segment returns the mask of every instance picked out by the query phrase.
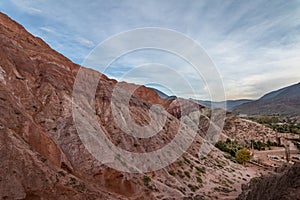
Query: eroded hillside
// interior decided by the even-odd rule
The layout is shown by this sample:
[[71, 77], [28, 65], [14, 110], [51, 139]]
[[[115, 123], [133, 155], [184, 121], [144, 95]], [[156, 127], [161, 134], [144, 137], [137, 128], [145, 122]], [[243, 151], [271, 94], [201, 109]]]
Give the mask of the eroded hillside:
[[[242, 166], [225, 159], [222, 152], [210, 145], [211, 150], [206, 157], [199, 157], [199, 152], [204, 143], [204, 139], [208, 140], [205, 134], [210, 124], [211, 110], [183, 99], [167, 100], [162, 99], [148, 88], [140, 87], [130, 99], [129, 106], [130, 116], [136, 124], [143, 126], [150, 123], [149, 111], [154, 104], [159, 104], [169, 112], [160, 112], [156, 110], [154, 114], [159, 117], [163, 115], [167, 121], [156, 120], [156, 124], [163, 124], [163, 128], [155, 136], [147, 138], [136, 138], [125, 133], [116, 123], [112, 114], [111, 105], [112, 94], [117, 82], [93, 70], [85, 69], [91, 74], [101, 78], [101, 86], [97, 87], [94, 101], [86, 101], [77, 108], [95, 105], [95, 112], [87, 114], [97, 120], [109, 140], [116, 146], [131, 152], [142, 153], [150, 152], [161, 148], [172, 141], [180, 130], [187, 135], [195, 136], [191, 145], [185, 153], [167, 167], [153, 172], [143, 173], [125, 173], [108, 167], [96, 159], [87, 151], [79, 136], [72, 115], [72, 100], [73, 86], [80, 67], [52, 49], [40, 39], [31, 35], [21, 26], [10, 19], [5, 14], [0, 14], [0, 116], [0, 130], [1, 134], [0, 147], [0, 197], [4, 199], [174, 199], [188, 198], [193, 199], [234, 199], [241, 191], [241, 186], [255, 176], [254, 172]], [[124, 107], [122, 99], [127, 96], [132, 84], [122, 83], [123, 87], [121, 94], [116, 102], [116, 106]], [[223, 131], [217, 125], [213, 124], [213, 131], [217, 136]], [[226, 133], [230, 134], [239, 133], [239, 131], [228, 128]], [[180, 112], [179, 103], [183, 103], [185, 112]], [[79, 98], [85, 99], [84, 90]], [[241, 126], [234, 126], [238, 129], [245, 129]], [[121, 111], [120, 116], [127, 118]]]

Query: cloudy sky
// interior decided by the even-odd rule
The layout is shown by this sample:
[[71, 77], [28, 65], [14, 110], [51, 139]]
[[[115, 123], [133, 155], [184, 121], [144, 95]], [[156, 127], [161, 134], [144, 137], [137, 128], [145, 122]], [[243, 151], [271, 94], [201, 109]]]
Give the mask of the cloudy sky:
[[[296, 83], [300, 81], [300, 0], [274, 0], [270, 1], [258, 0], [249, 1], [235, 0], [164, 0], [150, 0], [146, 1], [130, 0], [115, 0], [111, 1], [103, 0], [12, 0], [10, 1], [0, 1], [0, 11], [5, 13], [20, 23], [31, 33], [42, 38], [53, 48], [66, 56], [76, 63], [83, 64], [97, 46], [112, 36], [129, 30], [146, 27], [156, 27], [173, 30], [191, 38], [204, 49], [215, 65], [223, 82], [227, 99], [249, 98], [253, 99], [258, 98], [267, 92]], [[179, 56], [168, 52], [150, 49], [143, 49], [123, 55], [114, 61], [104, 72], [110, 77], [120, 80], [142, 84], [154, 85], [166, 93], [189, 98], [210, 99], [210, 92], [206, 85], [207, 81], [205, 77], [196, 74], [190, 64]], [[97, 66], [87, 66], [102, 71]], [[184, 47], [184, 50], [189, 51], [189, 47]], [[193, 95], [188, 85], [193, 88]]]

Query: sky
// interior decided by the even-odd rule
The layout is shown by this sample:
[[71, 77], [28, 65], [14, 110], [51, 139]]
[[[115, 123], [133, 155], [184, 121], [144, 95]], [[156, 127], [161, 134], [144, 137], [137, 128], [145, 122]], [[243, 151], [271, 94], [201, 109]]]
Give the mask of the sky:
[[[157, 0], [140, 1], [136, 0], [117, 0], [111, 1], [103, 0], [12, 0], [10, 1], [0, 1], [0, 11], [6, 14], [21, 24], [33, 35], [40, 37], [56, 50], [78, 64], [84, 64], [87, 57], [91, 55], [98, 46], [108, 39], [125, 31], [147, 27], [156, 27], [175, 31], [192, 39], [203, 48], [214, 64], [223, 83], [225, 91], [226, 99], [256, 99], [268, 92], [300, 82], [300, 0], [294, 0], [254, 0], [250, 1], [240, 0]], [[199, 75], [193, 71], [191, 64], [177, 55], [156, 49], [141, 49], [118, 57], [103, 73], [117, 80], [137, 83], [156, 87], [166, 93], [187, 98], [211, 99], [211, 92], [207, 86], [207, 78]], [[93, 65], [87, 66], [98, 70], [103, 69]], [[184, 47], [184, 50], [189, 51], [189, 47]], [[217, 97], [212, 100], [222, 100]]]

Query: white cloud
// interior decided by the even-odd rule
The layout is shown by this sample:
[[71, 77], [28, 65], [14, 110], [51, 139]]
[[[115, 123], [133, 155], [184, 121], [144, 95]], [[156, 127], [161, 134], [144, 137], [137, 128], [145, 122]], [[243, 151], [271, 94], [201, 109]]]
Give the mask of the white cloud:
[[86, 47], [87, 47], [91, 48], [95, 46], [95, 45], [92, 41], [85, 38], [80, 37], [77, 39], [80, 44]]
[[[227, 98], [257, 98], [270, 91], [299, 81], [300, 69], [299, 65], [300, 39], [300, 1], [264, 1], [258, 0], [241, 2], [233, 0], [220, 1], [216, 0], [199, 1], [195, 0], [182, 1], [175, 0], [171, 3], [157, 0], [142, 2], [134, 0], [122, 1], [82, 0], [76, 1], [25, 0], [21, 1], [12, 0], [14, 4], [23, 12], [39, 16], [40, 20], [33, 18], [27, 22], [30, 26], [30, 30], [39, 34], [56, 49], [77, 62], [82, 62], [85, 57], [96, 45], [114, 34], [134, 28], [147, 27], [160, 27], [173, 29], [184, 33], [197, 40], [206, 50], [217, 66], [225, 85]], [[202, 98], [208, 98], [203, 82], [187, 64], [171, 56], [150, 57], [146, 53], [120, 60], [111, 69], [110, 75], [117, 78], [134, 66], [152, 62], [164, 64], [172, 67], [190, 81], [195, 87], [199, 87], [198, 96]], [[177, 88], [183, 96], [189, 97], [190, 92], [179, 84]], [[136, 77], [131, 77], [130, 81], [139, 80], [143, 73], [138, 73]], [[177, 83], [172, 78], [164, 75], [171, 82]], [[121, 48], [122, 44], [118, 44], [115, 48]]]
[[45, 32], [52, 34], [57, 34], [57, 32], [51, 28], [49, 27], [40, 27], [39, 29]]
[[[11, 0], [12, 4], [13, 3], [21, 9], [26, 12], [30, 14], [43, 14], [42, 9], [39, 9], [33, 5], [32, 4], [33, 2], [31, 1], [25, 1], [27, 0], [23, 1]], [[34, 2], [36, 3], [38, 3], [38, 1]]]

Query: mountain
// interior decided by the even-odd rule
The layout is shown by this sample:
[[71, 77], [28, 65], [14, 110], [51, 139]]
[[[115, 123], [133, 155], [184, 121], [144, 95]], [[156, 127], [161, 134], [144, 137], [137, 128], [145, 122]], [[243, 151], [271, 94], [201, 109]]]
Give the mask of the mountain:
[[171, 96], [170, 96], [159, 90], [155, 88], [150, 88], [152, 89], [157, 92], [157, 93], [161, 98], [166, 99], [173, 99], [177, 97], [173, 95]]
[[259, 99], [251, 102], [245, 103], [234, 108], [233, 111], [236, 114], [259, 115], [268, 115], [291, 116], [300, 116], [300, 83], [299, 83], [286, 87], [280, 89], [269, 93], [263, 96]]
[[[252, 101], [254, 100], [244, 99], [234, 100], [220, 101], [216, 101], [200, 100], [196, 100], [190, 99], [193, 101], [195, 101], [202, 105], [207, 107], [212, 108], [212, 106], [215, 108], [221, 108], [230, 111], [235, 107], [244, 103], [247, 103]], [[155, 88], [152, 88], [161, 98], [166, 99], [173, 99], [177, 97], [175, 96], [170, 96]]]
[[203, 105], [207, 107], [212, 107], [212, 106], [216, 108], [221, 108], [230, 111], [234, 108], [242, 104], [251, 102], [254, 100], [246, 99], [238, 99], [240, 100], [235, 100], [219, 101], [220, 102], [214, 101], [196, 100], [196, 101]]
[[[79, 66], [51, 48], [42, 40], [30, 34], [20, 25], [4, 14], [0, 13], [0, 171], [0, 199], [150, 199], [235, 199], [241, 192], [241, 186], [257, 175], [253, 170], [232, 162], [224, 157], [222, 152], [206, 141], [212, 139], [205, 134], [209, 128], [215, 141], [219, 133], [223, 137], [240, 137], [234, 134], [241, 133], [248, 137], [252, 126], [256, 130], [261, 129], [259, 124], [248, 126], [249, 121], [235, 117], [233, 122], [229, 119], [229, 123], [225, 121], [225, 130], [220, 130], [224, 113], [221, 109], [214, 111], [220, 113], [216, 116], [212, 115], [212, 110], [187, 99], [178, 98], [166, 99], [162, 98], [151, 88], [123, 82], [119, 83], [96, 71]], [[134, 152], [130, 156], [141, 155], [142, 162], [132, 158], [129, 163], [124, 161], [126, 157], [104, 148], [108, 144], [111, 149], [116, 147], [127, 152]], [[166, 151], [160, 156], [146, 157], [147, 153], [158, 151], [175, 140], [174, 151]], [[264, 131], [258, 134], [262, 138], [275, 138], [275, 132]], [[92, 146], [85, 145], [86, 139], [92, 144], [105, 137], [104, 143], [98, 143], [97, 149], [88, 149]], [[164, 168], [148, 171], [149, 163], [155, 167], [160, 164], [166, 164]], [[150, 137], [136, 137], [130, 134], [146, 134], [152, 132], [157, 133]], [[93, 92], [91, 81], [98, 77], [100, 81]], [[120, 122], [131, 120], [132, 124], [120, 125]], [[192, 143], [186, 150], [182, 147], [190, 142]], [[82, 81], [84, 87], [74, 87]], [[90, 134], [104, 133], [91, 138]], [[208, 150], [207, 156], [198, 157]], [[118, 171], [113, 164], [124, 169]], [[145, 130], [137, 127], [150, 127]], [[182, 136], [177, 140], [178, 133]], [[83, 122], [83, 127], [77, 124]], [[91, 90], [95, 95], [90, 96]], [[179, 157], [172, 160], [174, 155]], [[80, 74], [82, 79], [77, 79]]]

